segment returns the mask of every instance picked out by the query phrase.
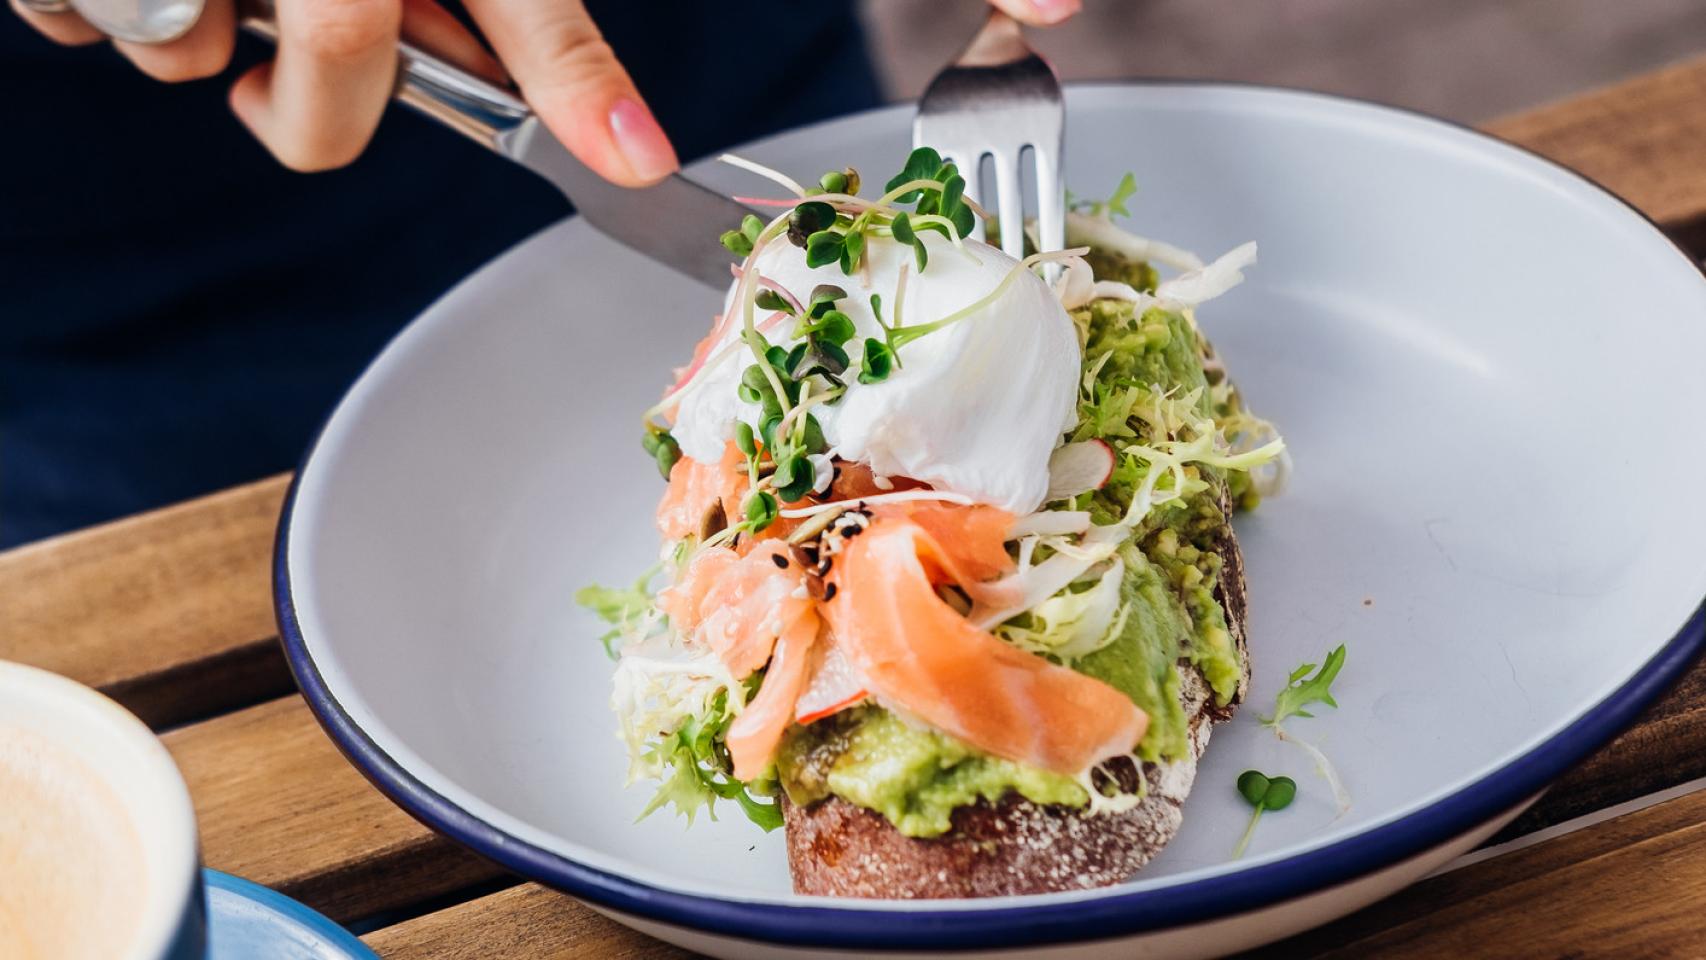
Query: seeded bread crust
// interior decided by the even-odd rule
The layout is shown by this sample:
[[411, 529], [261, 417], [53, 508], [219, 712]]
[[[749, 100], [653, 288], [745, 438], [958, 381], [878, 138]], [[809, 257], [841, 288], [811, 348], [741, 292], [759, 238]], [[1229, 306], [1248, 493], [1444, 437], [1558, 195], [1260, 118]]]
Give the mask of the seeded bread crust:
[[[955, 811], [949, 833], [922, 840], [902, 835], [881, 815], [833, 796], [801, 808], [782, 799], [789, 862], [795, 889], [801, 894], [896, 899], [982, 897], [1087, 889], [1119, 883], [1141, 868], [1173, 838], [1182, 822], [1182, 808], [1214, 724], [1229, 719], [1248, 688], [1249, 676], [1245, 623], [1247, 612], [1242, 556], [1229, 524], [1215, 547], [1223, 562], [1217, 595], [1245, 667], [1235, 696], [1224, 708], [1215, 708], [1208, 683], [1190, 663], [1179, 662], [1181, 701], [1190, 720], [1187, 757], [1143, 769], [1149, 792], [1142, 802], [1124, 813], [1088, 815], [1077, 808], [1037, 805], [1011, 792], [995, 805], [982, 802]], [[1136, 765], [1128, 763], [1117, 775], [1127, 789], [1135, 785]]]

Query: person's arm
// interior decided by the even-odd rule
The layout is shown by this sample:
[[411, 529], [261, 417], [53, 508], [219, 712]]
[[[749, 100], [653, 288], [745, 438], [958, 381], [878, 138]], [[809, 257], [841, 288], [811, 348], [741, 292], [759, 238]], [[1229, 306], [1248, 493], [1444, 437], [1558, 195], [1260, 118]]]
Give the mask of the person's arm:
[[[675, 151], [580, 0], [465, 0], [468, 10], [496, 52], [500, 67], [468, 31], [431, 0], [278, 0], [278, 55], [241, 76], [231, 90], [230, 103], [237, 116], [285, 166], [304, 171], [332, 169], [352, 162], [368, 144], [393, 90], [399, 36], [406, 35], [430, 50], [491, 78], [512, 77], [527, 101], [564, 145], [588, 166], [616, 184], [638, 186], [654, 182], [678, 168]], [[203, 15], [185, 36], [164, 45], [143, 45], [114, 40], [114, 45], [144, 73], [169, 83], [204, 78], [223, 71], [233, 52], [236, 28], [235, 0], [208, 0]], [[12, 0], [13, 9], [45, 36], [64, 44], [88, 44], [105, 38], [74, 13], [41, 13]], [[1060, 22], [1079, 10], [1080, 0], [988, 0], [1017, 19], [1038, 25]]]

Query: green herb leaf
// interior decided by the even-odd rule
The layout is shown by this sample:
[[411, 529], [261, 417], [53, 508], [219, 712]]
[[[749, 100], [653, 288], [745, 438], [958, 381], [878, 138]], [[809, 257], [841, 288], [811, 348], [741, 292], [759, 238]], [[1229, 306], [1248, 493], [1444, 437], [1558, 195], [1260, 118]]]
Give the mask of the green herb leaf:
[[830, 284], [821, 284], [813, 288], [807, 307], [807, 317], [814, 320], [822, 316], [848, 295], [845, 290], [838, 286]]
[[764, 221], [755, 215], [749, 213], [743, 217], [740, 230], [741, 234], [751, 242], [755, 244], [766, 225]]
[[1255, 770], [1247, 770], [1238, 777], [1236, 784], [1239, 793], [1252, 807], [1261, 804], [1268, 791], [1271, 783], [1270, 779], [1263, 774]]
[[840, 262], [845, 242], [843, 235], [832, 230], [825, 229], [811, 235], [806, 242], [806, 261], [808, 266], [814, 268]]
[[679, 446], [673, 437], [665, 434], [654, 454], [654, 459], [662, 476], [665, 480], [669, 479], [673, 466], [679, 461], [681, 454]]
[[964, 206], [963, 196], [966, 183], [963, 177], [955, 172], [944, 179], [943, 186], [939, 201], [939, 213], [951, 219], [956, 211]]
[[1331, 707], [1338, 707], [1329, 688], [1339, 673], [1345, 660], [1346, 648], [1342, 644], [1329, 653], [1319, 670], [1311, 676], [1317, 665], [1311, 663], [1304, 664], [1290, 674], [1288, 686], [1276, 697], [1275, 713], [1270, 717], [1262, 718], [1267, 725], [1276, 726], [1292, 717], [1313, 717], [1303, 708], [1313, 703], [1323, 703]]
[[751, 426], [743, 421], [737, 421], [735, 427], [735, 442], [742, 453], [749, 457], [756, 456], [757, 452], [756, 444]]
[[865, 242], [865, 235], [861, 232], [848, 233], [844, 240], [840, 263], [843, 274], [852, 275], [857, 271], [864, 252]]
[[663, 477], [667, 480], [671, 469], [681, 456], [679, 445], [673, 436], [666, 430], [649, 425], [642, 437], [642, 447], [655, 461]]
[[[920, 147], [913, 150], [909, 155], [901, 172], [891, 179], [885, 187], [885, 193], [893, 190], [908, 182], [921, 179], [935, 179], [942, 167], [942, 161], [938, 152], [931, 147]], [[923, 191], [913, 190], [896, 198], [897, 203], [912, 203], [918, 199]]]
[[1134, 173], [1127, 171], [1119, 182], [1114, 192], [1105, 203], [1105, 209], [1111, 214], [1117, 214], [1130, 217], [1130, 212], [1126, 205], [1126, 201], [1137, 191], [1137, 185]]
[[1290, 805], [1295, 798], [1297, 789], [1294, 781], [1290, 777], [1280, 776], [1271, 779], [1262, 801], [1265, 808], [1272, 811], [1282, 810]]
[[914, 230], [911, 224], [909, 214], [901, 213], [894, 220], [891, 225], [893, 235], [896, 240], [911, 245], [914, 251], [917, 268], [921, 273], [925, 268], [927, 263], [927, 252], [923, 243]]
[[810, 453], [822, 453], [826, 451], [828, 446], [820, 425], [815, 416], [807, 414], [805, 419], [803, 431], [803, 448]]
[[719, 237], [719, 242], [732, 253], [743, 258], [751, 254], [753, 247], [753, 242], [738, 231], [731, 230], [723, 232]]
[[879, 326], [887, 327], [887, 325], [883, 319], [882, 310], [882, 302], [880, 294], [873, 293], [870, 298], [870, 304], [874, 318]]
[[779, 510], [776, 500], [770, 493], [763, 491], [756, 491], [747, 497], [744, 507], [745, 516], [752, 532], [759, 532], [765, 529], [775, 521]]
[[851, 319], [844, 313], [838, 310], [830, 310], [823, 315], [821, 319], [811, 325], [810, 330], [814, 335], [837, 345], [845, 343], [854, 337], [857, 332]]
[[747, 366], [742, 372], [741, 385], [759, 393], [771, 392], [770, 383], [759, 364], [754, 363]]
[[837, 171], [832, 171], [824, 174], [819, 181], [819, 185], [823, 191], [830, 193], [844, 193], [847, 185], [847, 178], [845, 174]]
[[789, 214], [787, 234], [788, 238], [795, 246], [806, 247], [811, 236], [827, 229], [835, 224], [837, 217], [836, 209], [829, 204], [821, 201], [812, 201], [797, 204]]
[[867, 338], [864, 342], [862, 369], [858, 375], [859, 383], [870, 384], [884, 381], [891, 375], [895, 362], [895, 355], [888, 344], [875, 338]]
[[754, 303], [759, 309], [775, 311], [781, 311], [791, 316], [795, 314], [793, 306], [777, 292], [768, 288], [763, 288], [755, 296]]
[[1246, 828], [1232, 854], [1233, 860], [1241, 857], [1249, 844], [1257, 824], [1265, 811], [1283, 809], [1291, 804], [1296, 794], [1296, 783], [1288, 777], [1282, 776], [1269, 777], [1255, 770], [1247, 770], [1238, 777], [1236, 784], [1239, 793], [1254, 809]]
[[909, 245], [915, 243], [917, 239], [916, 235], [911, 225], [909, 214], [903, 212], [896, 216], [891, 225], [893, 237], [898, 241]]
[[815, 478], [815, 471], [811, 463], [804, 455], [788, 459], [779, 465], [773, 479], [776, 486], [776, 494], [782, 501], [790, 503], [798, 501], [811, 491]]
[[762, 802], [755, 799], [745, 788], [732, 796], [749, 820], [767, 832], [771, 832], [783, 826], [784, 820], [778, 801]]
[[654, 571], [648, 570], [633, 586], [625, 588], [604, 587], [594, 584], [582, 588], [574, 594], [575, 604], [585, 608], [614, 627], [600, 638], [607, 654], [613, 661], [619, 655], [615, 645], [627, 629], [634, 625], [648, 613], [654, 601], [648, 587]]

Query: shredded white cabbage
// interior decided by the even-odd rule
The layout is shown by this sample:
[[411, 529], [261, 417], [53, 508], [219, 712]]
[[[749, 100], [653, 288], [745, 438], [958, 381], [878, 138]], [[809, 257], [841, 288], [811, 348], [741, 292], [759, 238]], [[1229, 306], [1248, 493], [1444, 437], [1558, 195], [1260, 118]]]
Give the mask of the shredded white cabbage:
[[742, 687], [717, 657], [707, 652], [691, 651], [661, 637], [645, 646], [625, 650], [614, 672], [611, 706], [618, 718], [618, 735], [629, 751], [628, 785], [642, 779], [663, 777], [666, 773], [654, 752], [647, 750], [649, 740], [675, 731], [683, 721], [706, 714], [719, 692], [727, 691], [730, 712], [738, 712], [744, 705]]
[[1063, 591], [1039, 603], [1029, 611], [1031, 626], [1023, 628], [1005, 624], [995, 627], [996, 633], [1019, 647], [1038, 653], [1051, 654], [1066, 662], [1088, 655], [1111, 643], [1124, 621], [1119, 595], [1125, 571], [1124, 562], [1116, 557], [1090, 589], [1078, 592]]
[[1009, 529], [1008, 540], [1017, 540], [1034, 535], [1055, 535], [1085, 533], [1089, 528], [1092, 519], [1087, 511], [1053, 510], [1043, 510], [1016, 519]]
[[1068, 247], [1089, 246], [1117, 254], [1127, 259], [1151, 261], [1183, 272], [1203, 268], [1203, 261], [1194, 253], [1164, 242], [1136, 235], [1115, 225], [1107, 215], [1094, 215], [1069, 211], [1066, 218], [1066, 243]]
[[1257, 244], [1252, 241], [1236, 247], [1209, 264], [1160, 283], [1156, 289], [1155, 299], [1164, 303], [1193, 307], [1222, 295], [1243, 281], [1243, 269], [1254, 264], [1257, 259]]

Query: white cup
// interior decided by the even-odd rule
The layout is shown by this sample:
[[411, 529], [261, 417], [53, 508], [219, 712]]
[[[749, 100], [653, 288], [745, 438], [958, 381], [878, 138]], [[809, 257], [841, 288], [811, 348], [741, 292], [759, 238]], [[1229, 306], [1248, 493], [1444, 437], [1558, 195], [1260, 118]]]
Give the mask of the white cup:
[[143, 723], [108, 698], [73, 681], [36, 668], [0, 661], [0, 956], [10, 960], [202, 960], [206, 953], [205, 905], [193, 808], [186, 786], [166, 749]]

